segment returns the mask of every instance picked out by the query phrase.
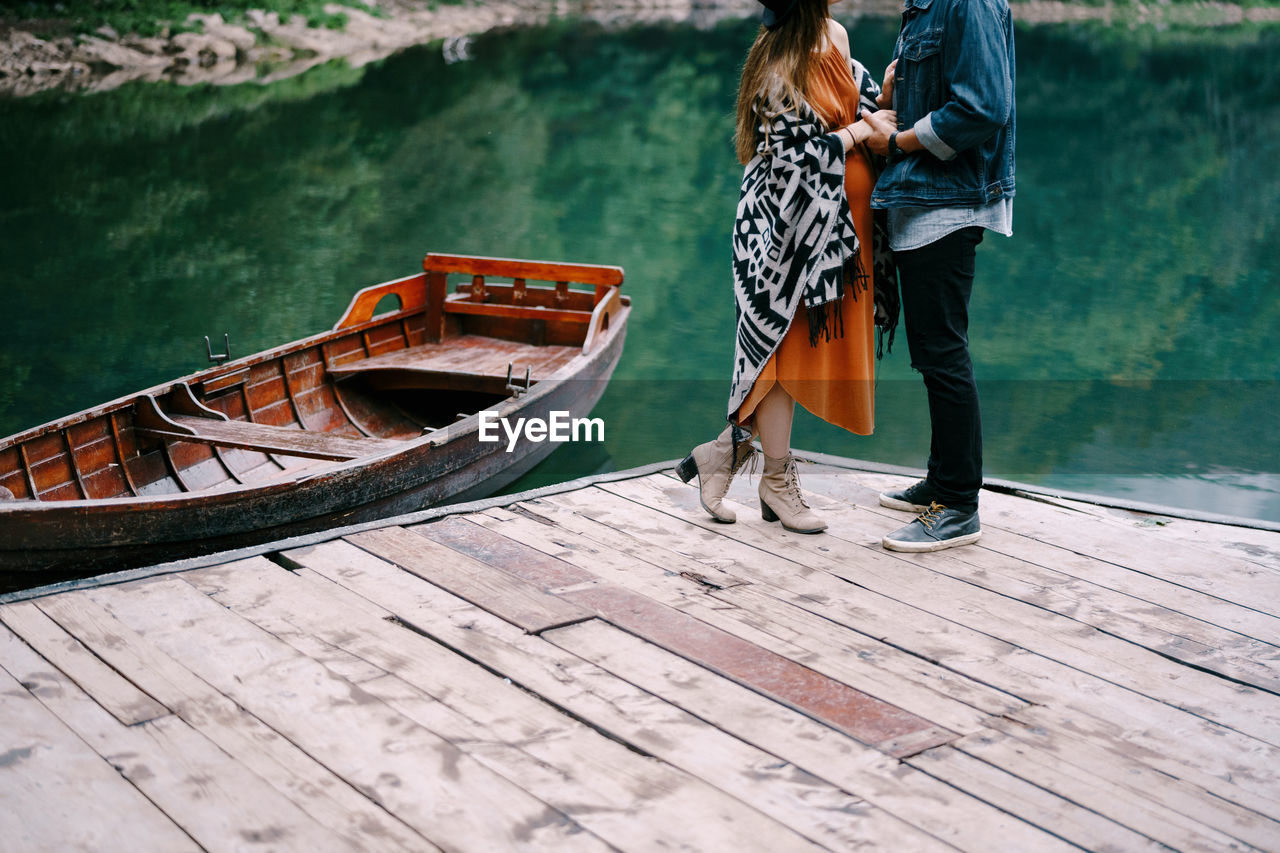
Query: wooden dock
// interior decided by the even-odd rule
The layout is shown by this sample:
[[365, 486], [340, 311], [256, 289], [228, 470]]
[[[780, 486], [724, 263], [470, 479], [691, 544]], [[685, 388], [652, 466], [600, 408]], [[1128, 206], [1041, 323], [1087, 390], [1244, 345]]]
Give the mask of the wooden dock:
[[910, 516], [877, 507], [876, 491], [909, 480], [830, 461], [801, 467], [802, 482], [831, 527], [825, 535], [801, 536], [760, 520], [753, 481], [734, 484], [738, 524], [715, 525], [698, 506], [696, 492], [663, 470], [641, 469], [564, 491], [514, 497], [300, 543], [204, 567], [46, 594], [0, 605], [0, 849], [25, 850], [676, 850], [709, 851], [892, 850], [1280, 850], [1280, 533], [983, 492], [981, 543], [932, 555], [884, 552], [878, 539]]

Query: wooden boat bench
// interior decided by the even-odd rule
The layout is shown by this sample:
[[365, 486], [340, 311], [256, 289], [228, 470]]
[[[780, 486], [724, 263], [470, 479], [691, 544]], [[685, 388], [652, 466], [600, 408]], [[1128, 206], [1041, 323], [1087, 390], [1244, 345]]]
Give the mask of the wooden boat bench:
[[134, 412], [135, 430], [141, 434], [167, 439], [246, 449], [292, 456], [338, 461], [343, 461], [370, 456], [403, 448], [403, 441], [349, 436], [228, 419], [221, 413], [208, 409], [195, 400], [186, 386], [177, 386], [170, 404], [185, 411], [164, 412], [154, 397], [148, 395], [137, 399]]
[[509, 371], [513, 381], [523, 385], [527, 371], [531, 383], [547, 378], [581, 352], [580, 347], [562, 346], [541, 346], [465, 334], [441, 343], [429, 343], [338, 363], [328, 362], [325, 367], [334, 379], [362, 376], [371, 379], [380, 387], [425, 389], [432, 388], [484, 388], [497, 393], [504, 393]]

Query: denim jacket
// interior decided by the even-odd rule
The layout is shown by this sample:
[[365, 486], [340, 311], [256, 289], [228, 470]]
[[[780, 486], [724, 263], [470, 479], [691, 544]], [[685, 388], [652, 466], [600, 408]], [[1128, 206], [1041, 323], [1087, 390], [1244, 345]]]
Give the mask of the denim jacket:
[[914, 128], [924, 150], [894, 156], [880, 176], [873, 193], [872, 207], [885, 208], [912, 206], [975, 206], [1014, 196], [1015, 98], [1014, 38], [1008, 0], [905, 0], [901, 31], [895, 48], [896, 67], [893, 99], [900, 129]]

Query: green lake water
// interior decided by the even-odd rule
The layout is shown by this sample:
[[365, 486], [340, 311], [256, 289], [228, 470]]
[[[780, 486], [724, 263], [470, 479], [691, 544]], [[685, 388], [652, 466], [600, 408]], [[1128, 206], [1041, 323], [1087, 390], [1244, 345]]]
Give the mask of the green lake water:
[[[52, 94], [0, 104], [0, 436], [197, 369], [205, 363], [203, 336], [230, 333], [234, 354], [242, 355], [327, 329], [359, 287], [414, 272], [426, 250], [624, 265], [634, 305], [625, 355], [596, 414], [606, 421], [606, 441], [563, 448], [514, 486], [518, 489], [679, 456], [722, 426], [735, 316], [729, 282], [729, 237], [740, 174], [730, 141], [737, 71], [755, 28], [744, 20], [705, 30], [667, 25], [612, 31], [574, 22], [478, 37], [465, 61], [446, 63], [438, 46], [415, 49], [358, 70], [339, 62], [271, 86], [197, 87], [142, 84], [94, 95]], [[1280, 28], [1177, 31], [1018, 26], [1018, 192], [1012, 240], [990, 235], [980, 247], [970, 335], [983, 395], [987, 475], [996, 478], [1280, 521], [1280, 460], [1275, 430], [1280, 404]], [[880, 371], [876, 435], [855, 437], [802, 413], [796, 423], [795, 447], [920, 468], [929, 445], [924, 393], [901, 340]], [[877, 70], [888, 60], [898, 23], [866, 18], [849, 24], [855, 54]]]

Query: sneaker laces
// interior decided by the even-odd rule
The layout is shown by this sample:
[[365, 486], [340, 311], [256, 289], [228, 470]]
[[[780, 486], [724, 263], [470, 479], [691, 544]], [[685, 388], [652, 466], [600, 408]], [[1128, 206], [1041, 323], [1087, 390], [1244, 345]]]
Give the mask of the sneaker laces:
[[928, 509], [919, 514], [918, 519], [926, 529], [932, 530], [933, 524], [939, 520], [943, 511], [947, 508], [934, 500]]

